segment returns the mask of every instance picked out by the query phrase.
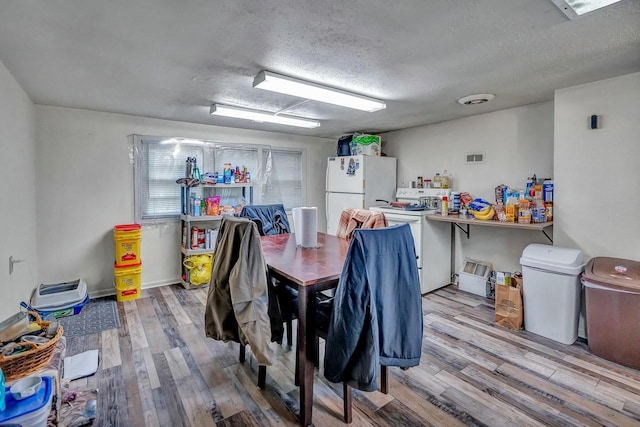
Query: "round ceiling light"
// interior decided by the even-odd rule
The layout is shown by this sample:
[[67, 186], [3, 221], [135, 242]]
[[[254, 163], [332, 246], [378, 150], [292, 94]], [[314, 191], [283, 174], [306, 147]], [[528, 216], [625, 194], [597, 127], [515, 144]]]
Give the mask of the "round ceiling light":
[[472, 95], [466, 96], [457, 100], [457, 102], [463, 105], [477, 105], [486, 103], [490, 101], [495, 98], [495, 94], [476, 94]]

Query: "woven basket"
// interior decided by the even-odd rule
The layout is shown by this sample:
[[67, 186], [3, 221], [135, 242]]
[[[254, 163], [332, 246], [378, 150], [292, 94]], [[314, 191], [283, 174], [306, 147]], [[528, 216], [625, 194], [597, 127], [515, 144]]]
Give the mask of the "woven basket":
[[[5, 375], [6, 381], [12, 381], [28, 375], [46, 366], [50, 361], [55, 345], [63, 334], [63, 328], [60, 324], [54, 337], [44, 344], [38, 344], [27, 342], [20, 342], [20, 345], [28, 346], [32, 349], [13, 355], [5, 356], [4, 352], [0, 354], [0, 367]], [[40, 315], [36, 312], [28, 311], [27, 313], [34, 317], [39, 325], [43, 328], [48, 327], [52, 322], [46, 321], [42, 321]]]

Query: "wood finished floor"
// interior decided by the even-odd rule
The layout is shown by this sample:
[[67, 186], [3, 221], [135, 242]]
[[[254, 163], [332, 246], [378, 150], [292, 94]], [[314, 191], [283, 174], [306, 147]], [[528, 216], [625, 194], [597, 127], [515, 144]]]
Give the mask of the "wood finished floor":
[[[493, 325], [493, 301], [462, 292], [450, 286], [423, 297], [424, 327], [423, 355], [420, 366], [405, 371], [390, 368], [390, 394], [354, 392], [354, 426], [454, 426], [463, 425], [492, 426], [577, 425], [640, 426], [640, 372], [592, 356], [583, 343], [566, 346], [524, 331], [515, 332]], [[286, 345], [279, 347], [278, 364], [267, 369], [267, 386], [265, 390], [256, 389], [257, 367], [249, 351], [246, 363], [238, 364], [238, 343], [225, 344], [204, 337], [203, 318], [207, 289], [187, 290], [176, 285], [144, 290], [140, 299], [118, 304], [122, 327], [68, 340], [67, 356], [91, 349], [100, 349], [100, 366], [95, 376], [72, 382], [74, 387], [99, 387], [97, 425], [104, 426], [290, 426], [297, 425], [298, 390], [294, 385], [294, 351]], [[313, 419], [316, 426], [344, 425], [340, 418], [342, 407], [341, 386], [324, 380], [322, 368], [315, 377]]]

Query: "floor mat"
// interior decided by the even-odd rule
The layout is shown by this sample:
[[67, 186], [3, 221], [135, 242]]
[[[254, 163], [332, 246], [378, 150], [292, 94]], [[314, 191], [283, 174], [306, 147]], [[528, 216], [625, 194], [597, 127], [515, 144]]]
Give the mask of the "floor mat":
[[86, 305], [78, 315], [63, 318], [59, 319], [64, 329], [64, 334], [68, 339], [98, 332], [109, 329], [120, 327], [120, 321], [116, 301], [111, 297], [92, 300]]

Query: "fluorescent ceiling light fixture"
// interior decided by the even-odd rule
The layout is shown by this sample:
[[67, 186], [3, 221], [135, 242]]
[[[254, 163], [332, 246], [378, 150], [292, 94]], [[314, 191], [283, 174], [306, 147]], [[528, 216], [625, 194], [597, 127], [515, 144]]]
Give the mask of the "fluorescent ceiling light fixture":
[[271, 113], [237, 107], [228, 106], [217, 104], [212, 104], [210, 112], [211, 115], [218, 115], [228, 117], [244, 119], [259, 122], [263, 122], [272, 123], [305, 128], [315, 128], [320, 126], [319, 122], [314, 120], [291, 117], [289, 116], [275, 115]]
[[570, 19], [574, 19], [585, 14], [621, 1], [622, 0], [552, 0], [555, 5]]
[[369, 112], [372, 112], [387, 108], [385, 102], [371, 98], [324, 86], [314, 83], [304, 81], [266, 71], [262, 71], [254, 79], [253, 86], [257, 88], [286, 94], [332, 104]]

